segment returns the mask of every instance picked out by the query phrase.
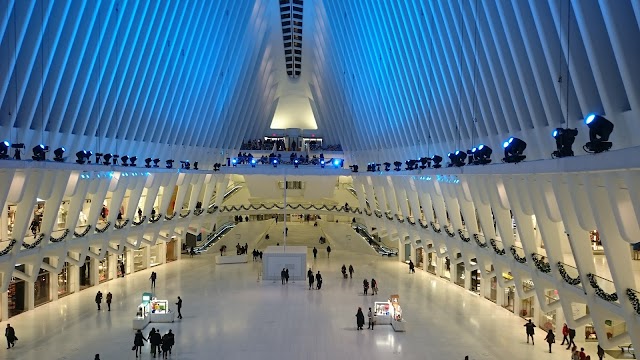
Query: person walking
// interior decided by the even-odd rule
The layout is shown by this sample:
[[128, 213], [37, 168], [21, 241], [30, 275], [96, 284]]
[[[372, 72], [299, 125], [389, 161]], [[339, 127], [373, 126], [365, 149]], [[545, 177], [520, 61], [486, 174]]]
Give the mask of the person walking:
[[289, 276], [289, 272], [288, 268], [285, 268], [285, 283], [288, 284]]
[[526, 328], [527, 342], [528, 344], [529, 342], [529, 338], [531, 338], [532, 345], [534, 345], [534, 337], [533, 339], [534, 334], [534, 330], [536, 326], [531, 320], [530, 318], [524, 326]]
[[317, 255], [318, 251], [316, 247], [314, 247], [312, 251], [313, 253], [314, 259], [318, 258], [317, 257]]
[[95, 301], [97, 305], [97, 309], [100, 310], [101, 310], [101, 304], [103, 296], [103, 294], [99, 291], [98, 291], [95, 297]]
[[162, 337], [159, 331], [155, 331], [155, 329], [152, 329], [152, 333], [149, 334], [149, 341], [151, 344], [151, 352], [154, 358], [156, 357], [156, 353], [160, 350], [161, 352]]
[[415, 274], [415, 266], [413, 262], [411, 261], [413, 260], [409, 260], [409, 272], [413, 274], [414, 272]]
[[307, 273], [308, 280], [309, 284], [309, 290], [311, 290], [313, 289], [314, 279], [314, 275], [311, 269], [309, 269]]
[[7, 340], [7, 349], [12, 348], [10, 347], [15, 347], [15, 341], [18, 340], [17, 336], [15, 335], [15, 331], [13, 327], [9, 324], [8, 323], [5, 332], [5, 336]]
[[569, 340], [568, 338], [569, 332], [569, 328], [567, 324], [565, 322], [562, 329], [563, 339], [561, 345], [564, 345], [566, 341], [568, 344]]
[[171, 329], [170, 329], [167, 334], [163, 337], [163, 351], [166, 359], [166, 350], [164, 349], [165, 343], [168, 349], [168, 353], [171, 354], [172, 352], [172, 347], [174, 346], [175, 342], [175, 338], [174, 334]]
[[602, 360], [604, 358], [605, 352], [603, 348], [598, 344], [597, 349], [597, 353], [599, 360]]
[[318, 271], [315, 277], [316, 279], [317, 290], [320, 290], [322, 285], [322, 277], [320, 273], [320, 271]]
[[133, 350], [135, 350], [136, 354], [136, 358], [138, 358], [138, 354], [139, 352], [141, 356], [142, 350], [143, 345], [144, 347], [144, 342], [147, 341], [147, 340], [142, 333], [141, 330], [137, 330], [137, 331], [134, 336], [134, 346]]
[[328, 258], [330, 257], [331, 249], [331, 247], [329, 246], [327, 246], [327, 254]]
[[108, 311], [110, 311], [112, 300], [112, 295], [113, 297], [112, 293], [108, 292], [108, 294], [106, 296], [106, 302], [108, 307]]
[[378, 289], [377, 285], [377, 281], [373, 278], [371, 280], [371, 287], [372, 293], [371, 295], [373, 296], [377, 294]]
[[357, 326], [357, 330], [362, 330], [365, 322], [364, 315], [361, 308], [359, 306], [356, 314]]
[[574, 340], [576, 333], [575, 329], [571, 328], [569, 328], [569, 341], [566, 349], [568, 350], [571, 349], [572, 346], [577, 347], [577, 346], [574, 341]]
[[370, 307], [369, 306], [368, 315], [368, 329], [369, 329], [373, 330], [374, 326], [374, 316], [372, 311]]
[[545, 338], [545, 341], [547, 341], [549, 348], [549, 353], [551, 353], [552, 352], [551, 347], [552, 349], [552, 344], [555, 343], [555, 336], [552, 330], [553, 329], [549, 329], [547, 334]]
[[125, 275], [125, 266], [124, 262], [120, 262], [120, 268], [121, 276], [124, 277]]
[[178, 302], [176, 303], [177, 307], [178, 315], [178, 319], [182, 319], [183, 318], [181, 314], [182, 302], [182, 300], [180, 296], [178, 296]]
[[366, 296], [368, 292], [369, 286], [368, 280], [366, 279], [363, 280], [363, 285], [364, 295]]
[[351, 279], [354, 272], [354, 269], [352, 265], [350, 263], [349, 268], [349, 276]]
[[345, 265], [343, 264], [341, 268], [341, 273], [343, 274], [343, 278], [347, 279], [347, 269]]
[[154, 290], [156, 283], [157, 275], [155, 271], [153, 271], [150, 277], [151, 282], [151, 286]]
[[285, 269], [284, 267], [281, 271], [281, 284], [284, 285], [285, 283]]
[[94, 360], [100, 360], [100, 358], [99, 354], [95, 354]]

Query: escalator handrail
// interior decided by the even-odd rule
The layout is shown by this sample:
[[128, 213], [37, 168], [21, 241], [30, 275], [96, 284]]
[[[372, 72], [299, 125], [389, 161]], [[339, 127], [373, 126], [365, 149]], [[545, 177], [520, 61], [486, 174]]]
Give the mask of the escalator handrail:
[[221, 237], [229, 231], [236, 225], [235, 222], [228, 222], [221, 225], [219, 229], [214, 233], [208, 235], [206, 240], [201, 245], [194, 249], [197, 252], [201, 252], [209, 248], [215, 243], [217, 239]]
[[387, 246], [383, 243], [377, 242], [373, 236], [371, 236], [363, 225], [358, 223], [354, 223], [353, 227], [357, 234], [361, 236], [376, 252], [382, 255], [392, 256], [397, 256], [400, 251], [396, 248], [392, 248]]
[[[231, 187], [225, 192], [225, 194], [223, 198], [223, 204], [227, 199], [227, 198], [234, 194], [238, 191], [244, 186], [241, 185], [235, 185]], [[209, 205], [208, 208], [209, 209], [210, 209], [216, 206], [215, 201], [214, 199], [214, 202]], [[216, 194], [215, 193], [211, 196], [214, 198], [215, 198]]]

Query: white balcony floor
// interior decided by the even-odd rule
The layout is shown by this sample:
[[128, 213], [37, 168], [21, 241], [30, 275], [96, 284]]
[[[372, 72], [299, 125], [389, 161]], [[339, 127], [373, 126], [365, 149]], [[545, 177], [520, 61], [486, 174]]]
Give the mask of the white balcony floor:
[[[305, 283], [293, 283], [283, 286], [279, 283], [255, 281], [261, 264], [254, 263], [216, 266], [213, 260], [215, 251], [154, 268], [158, 275], [156, 294], [159, 299], [168, 299], [174, 303], [178, 294], [184, 299], [183, 320], [170, 324], [151, 324], [143, 331], [146, 335], [153, 326], [164, 332], [171, 328], [177, 334], [172, 359], [371, 359], [463, 359], [466, 354], [472, 359], [513, 360], [568, 359], [569, 353], [556, 343], [553, 354], [548, 354], [543, 332], [537, 331], [535, 347], [526, 344], [522, 319], [506, 310], [455, 285], [419, 270], [414, 276], [407, 273], [407, 267], [396, 260], [341, 251], [337, 245], [329, 260], [323, 250], [314, 264], [310, 255], [307, 261], [324, 275], [323, 290], [309, 291]], [[142, 292], [149, 289], [149, 269], [99, 285], [17, 316], [9, 320], [20, 339], [15, 348], [8, 350], [0, 346], [0, 359], [38, 360], [43, 359], [93, 359], [94, 354], [99, 353], [102, 359], [134, 359], [132, 320]], [[397, 333], [388, 325], [379, 325], [373, 330], [356, 331], [355, 316], [358, 305], [365, 310], [376, 301], [386, 300], [389, 294], [399, 294], [407, 327], [407, 333]], [[113, 292], [114, 298], [113, 311], [97, 311], [93, 300], [97, 290]], [[361, 283], [365, 275], [368, 279], [375, 278], [379, 281], [379, 296], [361, 296]], [[339, 274], [342, 263], [354, 265], [356, 272], [353, 280], [343, 280]], [[596, 343], [587, 343], [587, 349], [594, 359]], [[141, 359], [151, 359], [148, 344]]]

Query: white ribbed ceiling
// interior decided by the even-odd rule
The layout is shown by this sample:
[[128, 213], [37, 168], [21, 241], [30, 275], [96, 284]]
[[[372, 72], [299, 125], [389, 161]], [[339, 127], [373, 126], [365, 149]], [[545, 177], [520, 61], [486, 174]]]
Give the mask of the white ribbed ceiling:
[[581, 130], [573, 149], [579, 154], [588, 134], [581, 121], [589, 112], [601, 113], [615, 123], [614, 148], [640, 145], [640, 141], [628, 134], [640, 133], [638, 110], [640, 106], [640, 2], [631, 0], [429, 1], [304, 1], [303, 58], [300, 77], [293, 81], [286, 74], [279, 0], [101, 1], [5, 0], [0, 5], [0, 128], [5, 138], [32, 146], [41, 142], [54, 147], [64, 145], [71, 151], [84, 149], [134, 154], [142, 157], [162, 154], [176, 158], [219, 155], [218, 150], [238, 148], [242, 140], [268, 135], [275, 111], [287, 106], [284, 96], [296, 95], [298, 108], [308, 100], [320, 133], [327, 143], [338, 143], [362, 160], [392, 160], [469, 148], [483, 142], [497, 149], [506, 136], [515, 135], [528, 142], [528, 158], [548, 157], [554, 144], [550, 130], [568, 124]]

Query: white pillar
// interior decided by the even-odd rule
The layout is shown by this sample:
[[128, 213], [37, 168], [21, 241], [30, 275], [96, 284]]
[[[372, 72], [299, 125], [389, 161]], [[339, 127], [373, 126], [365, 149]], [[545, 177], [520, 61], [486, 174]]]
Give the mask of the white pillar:
[[[49, 272], [49, 290], [51, 302], [52, 301], [58, 300], [58, 286], [59, 288], [58, 279], [58, 274], [54, 272]], [[58, 258], [53, 258], [49, 257], [49, 263], [52, 267], [57, 268], [57, 266], [61, 260]]]
[[68, 268], [67, 280], [68, 282], [68, 292], [71, 293], [75, 293], [79, 291], [79, 283], [80, 271], [80, 267], [77, 266], [69, 263]]
[[0, 293], [0, 312], [1, 310], [0, 316], [0, 320], [5, 321], [9, 318], [8, 311], [8, 292], [4, 292]]
[[90, 275], [89, 273], [90, 278], [90, 282], [91, 286], [95, 286], [95, 285], [99, 284], [99, 267], [98, 269], [99, 264], [99, 260], [94, 258], [90, 258], [89, 262], [90, 264]]

